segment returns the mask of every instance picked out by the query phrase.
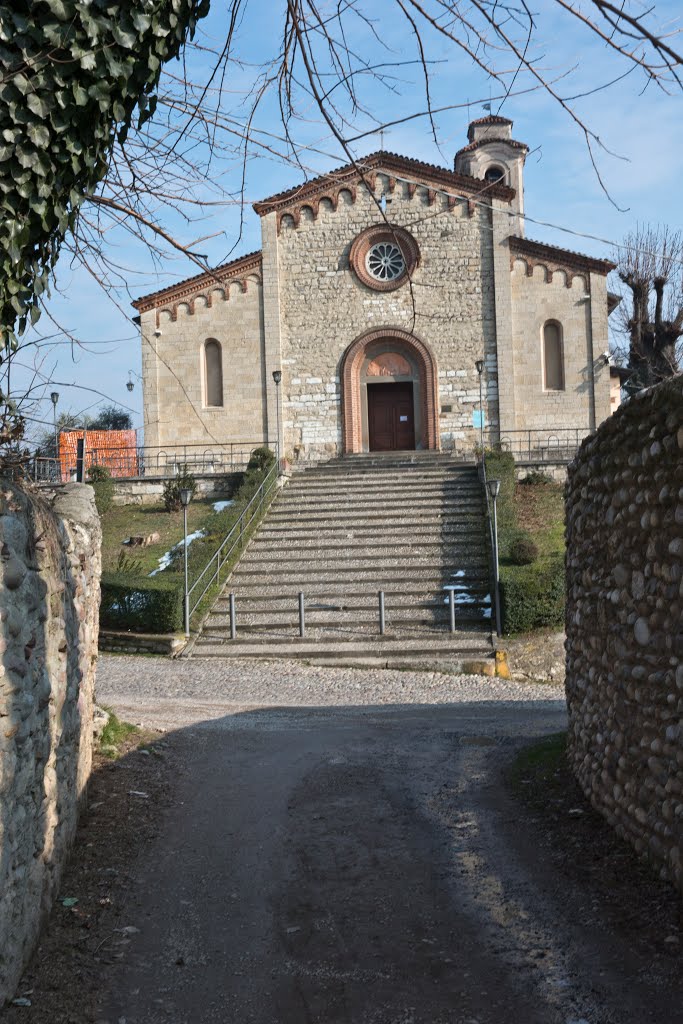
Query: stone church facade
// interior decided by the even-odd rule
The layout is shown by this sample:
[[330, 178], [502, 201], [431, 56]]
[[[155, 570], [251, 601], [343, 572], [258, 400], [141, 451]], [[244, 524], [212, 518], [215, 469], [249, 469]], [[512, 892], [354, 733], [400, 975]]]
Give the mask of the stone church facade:
[[[456, 154], [453, 172], [383, 151], [253, 205], [262, 226], [262, 250], [136, 301], [142, 336], [145, 445], [169, 445], [275, 440], [279, 413], [281, 450], [292, 462], [372, 450], [455, 448], [471, 452], [478, 440], [479, 378], [476, 362], [483, 359], [484, 413], [490, 439], [521, 430], [592, 430], [610, 414], [610, 371], [607, 361], [609, 296], [605, 279], [613, 264], [524, 238], [523, 175], [527, 146], [512, 139], [512, 121], [492, 115], [469, 124], [468, 144]], [[281, 370], [281, 384], [273, 382], [274, 370]]]

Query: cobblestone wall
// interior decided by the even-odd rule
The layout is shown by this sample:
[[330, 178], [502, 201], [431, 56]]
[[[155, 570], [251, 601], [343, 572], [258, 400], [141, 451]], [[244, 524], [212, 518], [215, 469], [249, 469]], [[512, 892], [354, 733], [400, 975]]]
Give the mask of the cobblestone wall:
[[579, 782], [593, 804], [638, 853], [649, 858], [683, 891], [683, 742], [680, 723], [683, 706], [683, 375], [637, 396], [619, 409], [583, 446], [569, 473], [567, 488], [567, 688], [570, 758]]
[[34, 498], [8, 485], [0, 486], [0, 1005], [12, 995], [43, 919], [57, 892], [62, 865], [75, 831], [79, 803], [90, 771], [92, 750], [92, 709], [99, 609], [100, 529], [91, 487], [71, 483], [58, 491], [51, 507], [44, 499]]

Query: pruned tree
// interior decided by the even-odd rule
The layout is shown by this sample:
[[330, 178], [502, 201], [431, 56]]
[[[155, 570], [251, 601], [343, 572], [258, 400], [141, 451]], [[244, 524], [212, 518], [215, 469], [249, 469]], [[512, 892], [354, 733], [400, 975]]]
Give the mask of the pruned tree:
[[625, 237], [623, 245], [615, 254], [618, 275], [627, 292], [620, 313], [619, 328], [627, 340], [626, 365], [631, 372], [625, 386], [629, 393], [651, 386], [675, 374], [680, 366], [680, 341], [683, 336], [683, 233], [664, 227], [641, 226]]

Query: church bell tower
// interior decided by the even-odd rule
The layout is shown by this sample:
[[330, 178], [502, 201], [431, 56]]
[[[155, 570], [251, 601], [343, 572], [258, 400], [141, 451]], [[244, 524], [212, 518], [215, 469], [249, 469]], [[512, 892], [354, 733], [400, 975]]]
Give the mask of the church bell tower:
[[[512, 120], [496, 115], [489, 115], [471, 122], [468, 129], [468, 144], [455, 155], [454, 172], [482, 179], [486, 183], [502, 182], [515, 190], [516, 195], [511, 205], [512, 214], [509, 233], [524, 237], [524, 203], [523, 172], [528, 146], [512, 138]], [[485, 186], [482, 192], [485, 196]]]

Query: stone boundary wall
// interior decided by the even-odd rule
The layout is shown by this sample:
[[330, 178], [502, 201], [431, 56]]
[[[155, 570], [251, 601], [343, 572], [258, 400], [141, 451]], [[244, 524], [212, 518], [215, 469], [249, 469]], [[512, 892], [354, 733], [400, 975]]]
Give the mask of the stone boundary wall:
[[[170, 477], [139, 477], [141, 478], [113, 479], [114, 489], [113, 504], [118, 506], [137, 504], [142, 505], [160, 503], [163, 499], [163, 490]], [[236, 472], [227, 474], [194, 474], [197, 487], [196, 498], [227, 499], [232, 497], [244, 478], [244, 472]]]
[[162, 656], [175, 657], [183, 650], [187, 642], [184, 635], [140, 634], [105, 629], [101, 629], [99, 635], [99, 650], [108, 652], [133, 655], [138, 654], [153, 654]]
[[6, 482], [0, 485], [0, 1006], [11, 997], [59, 887], [61, 870], [74, 835], [80, 805], [91, 769], [93, 734], [93, 697], [98, 631], [101, 533], [91, 486], [70, 484], [58, 489], [50, 503], [42, 494], [31, 495]]
[[683, 892], [683, 740], [681, 730], [683, 707], [683, 375], [637, 395], [614, 413], [583, 446], [569, 471], [566, 493], [567, 517], [567, 697], [569, 713], [569, 758], [583, 791], [619, 834]]

